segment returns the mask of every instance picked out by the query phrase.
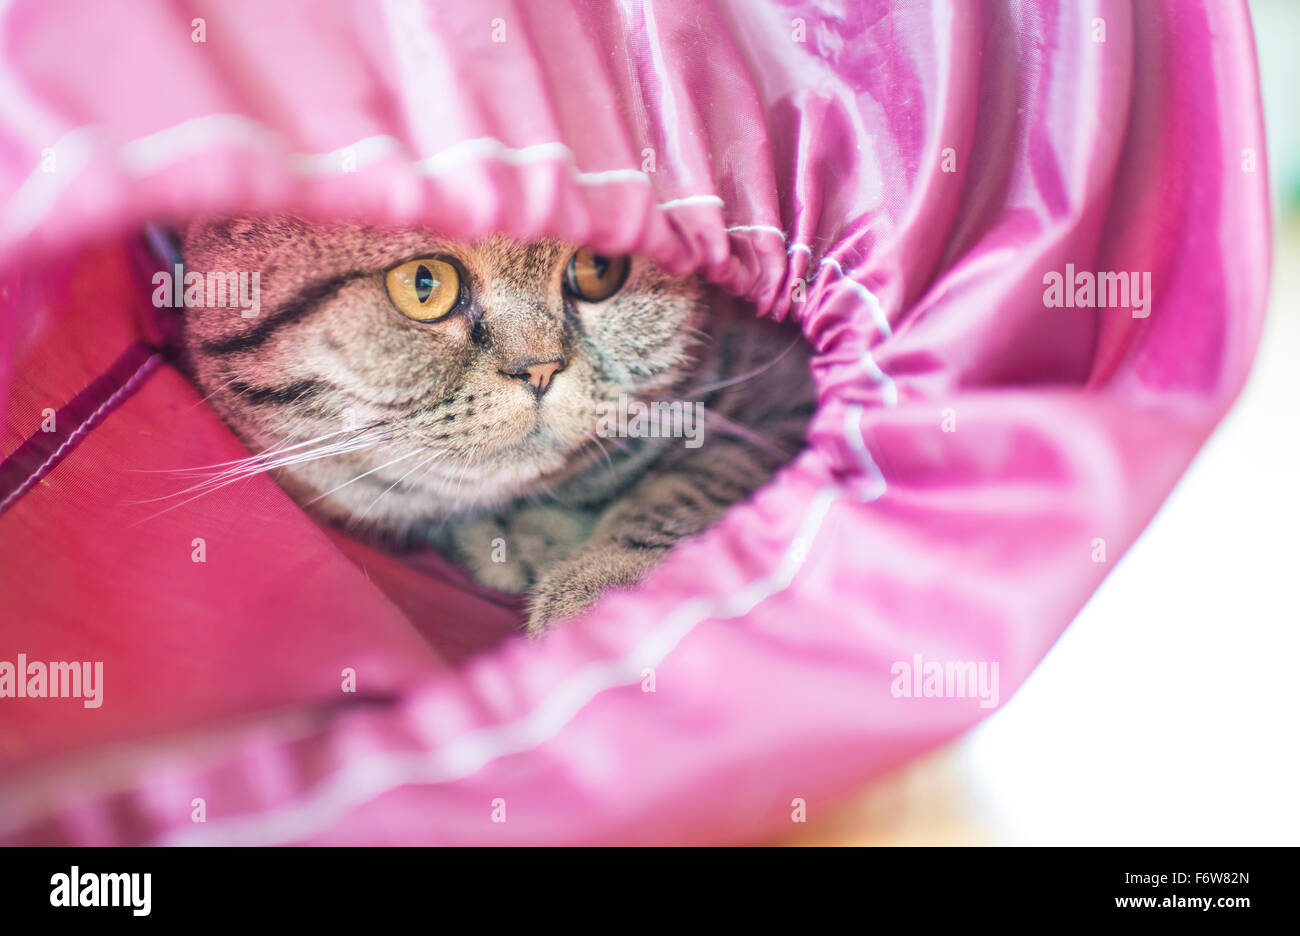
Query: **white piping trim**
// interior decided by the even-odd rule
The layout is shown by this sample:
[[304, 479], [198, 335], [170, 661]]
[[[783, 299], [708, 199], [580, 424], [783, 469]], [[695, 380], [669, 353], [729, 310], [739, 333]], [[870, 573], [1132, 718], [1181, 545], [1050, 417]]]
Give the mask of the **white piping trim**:
[[863, 351], [858, 362], [869, 371], [876, 382], [882, 386], [882, 402], [888, 407], [895, 407], [898, 402], [899, 396], [897, 387], [893, 380], [880, 368], [869, 351]]
[[343, 160], [351, 155], [357, 168], [385, 157], [399, 153], [403, 150], [403, 144], [396, 138], [384, 133], [363, 138], [347, 146], [321, 154], [293, 153], [288, 156], [289, 167], [297, 174], [308, 176], [341, 173]]
[[678, 198], [659, 204], [660, 209], [667, 209], [694, 204], [711, 204], [721, 207], [724, 203], [720, 197], [715, 195], [702, 195], [694, 195]]
[[624, 181], [649, 185], [651, 181], [649, 175], [637, 169], [616, 169], [588, 172], [578, 170], [576, 163], [576, 156], [568, 146], [558, 141], [531, 145], [521, 148], [511, 148], [495, 138], [483, 137], [459, 142], [436, 154], [418, 161], [415, 166], [423, 174], [433, 176], [474, 159], [493, 159], [515, 166], [532, 165], [549, 161], [559, 161], [567, 165], [573, 178], [581, 184], [598, 185]]
[[0, 225], [0, 238], [9, 241], [18, 241], [30, 234], [54, 208], [62, 194], [76, 179], [91, 160], [95, 130], [91, 127], [81, 127], [65, 133], [51, 149], [55, 160], [54, 171], [47, 174], [39, 167], [29, 174], [5, 206], [3, 221]]
[[[892, 337], [892, 327], [877, 297], [869, 289], [846, 273], [837, 260], [826, 256], [818, 266], [818, 271], [823, 266], [830, 265], [850, 286], [867, 306], [872, 316], [873, 323], [885, 338]], [[730, 226], [725, 229], [729, 233], [752, 232], [770, 232], [778, 235], [785, 241], [786, 233], [779, 228], [769, 225], [755, 224]], [[804, 251], [811, 259], [813, 252], [809, 245], [797, 242], [787, 246], [787, 256], [791, 255], [797, 250]], [[893, 386], [892, 381], [879, 372], [869, 355], [863, 354], [882, 381], [888, 381], [889, 386]], [[896, 387], [893, 391], [895, 403], [897, 400]]]
[[[581, 184], [592, 185], [600, 185], [619, 182], [636, 182], [650, 185], [650, 178], [647, 174], [635, 169], [615, 169], [590, 172], [579, 171], [575, 168], [571, 168], [573, 178]], [[658, 206], [664, 208], [668, 203], [662, 203]]]
[[876, 462], [870, 453], [862, 433], [861, 420], [865, 410], [861, 404], [850, 404], [845, 408], [844, 435], [852, 450], [872, 482], [870, 487], [863, 497], [864, 501], [873, 501], [884, 495], [887, 488], [886, 481]]
[[552, 142], [537, 144], [515, 149], [494, 138], [481, 137], [461, 141], [417, 162], [416, 167], [420, 172], [431, 176], [477, 159], [494, 159], [515, 166], [532, 164], [552, 160], [573, 162], [573, 152], [562, 143]]
[[740, 225], [730, 226], [725, 229], [728, 232], [762, 232], [773, 233], [781, 237], [784, 242], [786, 239], [786, 233], [781, 229], [771, 225], [755, 224], [753, 225]]
[[[274, 154], [284, 150], [280, 135], [254, 119], [238, 114], [212, 114], [190, 119], [120, 145], [117, 156], [120, 168], [136, 178], [154, 172], [179, 159], [219, 145], [238, 146]], [[416, 171], [431, 178], [476, 158], [490, 158], [518, 167], [556, 160], [565, 164], [571, 177], [580, 185], [602, 185], [622, 183], [652, 184], [648, 173], [629, 168], [589, 171], [578, 170], [572, 150], [558, 141], [513, 148], [494, 138], [485, 137], [461, 141], [413, 163]], [[72, 183], [89, 162], [94, 148], [88, 144], [99, 131], [94, 125], [86, 125], [67, 132], [55, 147], [75, 142], [75, 162], [70, 173], [65, 167], [56, 175], [33, 170], [7, 205], [0, 235], [16, 240], [30, 232], [53, 207], [60, 193]], [[394, 137], [382, 134], [365, 137], [351, 144], [323, 153], [284, 153], [285, 165], [294, 174], [314, 176], [342, 173], [341, 159], [350, 152], [356, 154], [358, 167], [402, 150], [403, 144]], [[694, 204], [725, 204], [717, 194], [694, 194], [669, 200], [657, 205], [663, 211]], [[52, 186], [50, 176], [58, 179]]]
[[[0, 61], [0, 119], [7, 129], [23, 134], [29, 144], [37, 148], [64, 132], [63, 127], [64, 122], [43, 103], [29, 96], [27, 82], [22, 82], [6, 67], [7, 63]], [[12, 6], [12, 0], [0, 0], [0, 48], [10, 48], [14, 41], [8, 36], [9, 26], [8, 19]]]
[[[836, 260], [830, 257], [824, 257], [818, 266], [818, 275], [822, 267], [829, 265], [839, 274], [840, 278], [847, 281], [850, 287], [854, 290], [867, 306], [871, 314], [873, 323], [885, 338], [892, 337], [892, 327], [878, 298], [864, 285], [851, 277]], [[784, 233], [779, 229], [764, 225], [727, 227], [727, 231], [766, 230], [778, 233], [784, 238]], [[802, 251], [812, 258], [814, 250], [808, 245], [796, 241], [787, 247], [787, 256], [791, 255], [796, 251]], [[876, 367], [872, 361], [871, 367]]]
[[118, 159], [123, 169], [130, 174], [140, 176], [156, 171], [178, 159], [198, 153], [218, 145], [233, 145], [272, 152], [282, 148], [279, 135], [259, 122], [240, 114], [211, 114], [187, 120], [126, 143], [119, 148]]
[[892, 329], [877, 297], [863, 285], [849, 276], [835, 259], [827, 257], [822, 260], [822, 265], [831, 265], [867, 305], [872, 315], [873, 321], [878, 329], [886, 338], [892, 336]]

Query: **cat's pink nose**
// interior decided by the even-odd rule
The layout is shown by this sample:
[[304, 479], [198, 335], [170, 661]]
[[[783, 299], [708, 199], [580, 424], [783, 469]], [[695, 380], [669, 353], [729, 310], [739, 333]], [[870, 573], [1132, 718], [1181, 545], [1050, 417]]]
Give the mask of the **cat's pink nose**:
[[502, 371], [508, 376], [524, 380], [532, 387], [535, 394], [538, 399], [546, 392], [555, 374], [563, 369], [564, 362], [556, 360], [545, 362], [517, 365], [509, 371]]

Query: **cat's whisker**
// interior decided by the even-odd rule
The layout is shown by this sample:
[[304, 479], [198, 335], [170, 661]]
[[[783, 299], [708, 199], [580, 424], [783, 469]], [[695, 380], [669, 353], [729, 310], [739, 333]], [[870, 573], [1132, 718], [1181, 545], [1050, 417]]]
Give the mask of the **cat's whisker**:
[[734, 377], [692, 388], [683, 392], [688, 395], [710, 393], [751, 379], [763, 373], [778, 363], [794, 348], [805, 339], [798, 335], [789, 345], [770, 361], [748, 372]]
[[617, 451], [625, 453], [631, 451], [632, 447], [631, 441], [626, 438], [615, 436], [606, 436], [605, 441], [613, 445]]
[[[196, 497], [213, 492], [236, 482], [253, 476], [285, 467], [374, 447], [388, 440], [386, 436], [374, 438], [361, 438], [332, 444], [290, 457], [263, 461], [256, 457], [244, 461], [239, 467], [221, 472], [182, 490], [157, 497], [130, 502], [136, 505], [163, 501], [197, 491]], [[196, 498], [190, 498], [174, 506], [181, 506]]]
[[[189, 498], [167, 507], [149, 516], [134, 522], [131, 526], [136, 526], [154, 519], [173, 510], [180, 508], [206, 495], [211, 494], [230, 485], [272, 469], [265, 468], [251, 471], [215, 484], [200, 485], [203, 489]], [[132, 502], [136, 504], [145, 504], [180, 496], [188, 492], [184, 491], [161, 497]], [[327, 457], [333, 454], [341, 454], [341, 452], [330, 452], [316, 457]], [[372, 444], [380, 444], [381, 440]]]
[[422, 448], [418, 448], [367, 471], [303, 503], [305, 507], [333, 494], [345, 487], [368, 476], [407, 459], [426, 450]]
[[[442, 518], [438, 524], [434, 529], [435, 534], [441, 532], [452, 518], [452, 512], [447, 512]], [[417, 467], [429, 466], [436, 461], [431, 458]], [[478, 448], [476, 445], [470, 452], [471, 456]], [[446, 457], [452, 453], [439, 453], [442, 457]], [[456, 493], [459, 494], [459, 483], [457, 486]], [[468, 468], [470, 463], [467, 463], [466, 468]], [[429, 467], [425, 467], [426, 473]], [[462, 478], [464, 472], [462, 470]]]
[[240, 379], [241, 375], [237, 374], [233, 374], [229, 378], [223, 382], [209, 393], [204, 396], [189, 407], [183, 412], [187, 413], [210, 400], [220, 392], [233, 383]]
[[539, 495], [544, 495], [554, 502], [563, 506], [564, 502], [560, 498], [553, 484], [542, 484], [536, 489], [529, 492], [529, 499], [531, 503], [540, 505]]
[[173, 473], [178, 474], [199, 472], [231, 466], [236, 466], [266, 457], [271, 454], [288, 451], [317, 443], [344, 433], [353, 432], [365, 432], [382, 424], [373, 424], [359, 429], [341, 429], [292, 445], [279, 444], [255, 454], [238, 459], [199, 466], [184, 468], [156, 469], [131, 469], [135, 471], [150, 473]]
[[455, 496], [459, 497], [463, 482], [470, 469], [474, 464], [474, 458], [481, 446], [476, 443], [471, 448], [466, 457], [465, 462], [460, 473], [457, 477], [455, 483]]
[[[436, 452], [430, 458], [423, 460], [398, 478], [382, 492], [362, 511], [357, 516], [358, 520], [366, 516], [381, 500], [404, 480], [417, 470], [436, 461], [446, 455], [441, 452]], [[426, 447], [416, 451], [428, 451]]]
[[178, 496], [207, 487], [213, 488], [222, 486], [226, 483], [291, 465], [300, 464], [320, 458], [350, 452], [376, 444], [382, 440], [367, 440], [363, 442], [342, 443], [325, 446], [292, 456], [267, 458], [257, 457], [244, 460], [232, 467], [202, 479], [189, 487], [166, 495], [141, 501], [138, 503], [146, 503]]
[[291, 456], [251, 465], [246, 470], [235, 472], [226, 472], [209, 480], [215, 481], [233, 477], [245, 477], [290, 466], [315, 461], [321, 458], [367, 450], [392, 440], [387, 436], [353, 440], [334, 444]]
[[698, 328], [690, 326], [683, 326], [682, 331], [692, 336], [702, 343], [710, 346], [715, 341], [714, 336]]
[[615, 467], [612, 459], [597, 433], [593, 432], [588, 434], [586, 438], [591, 442], [599, 449], [607, 464], [609, 472], [611, 478], [617, 478]]
[[705, 409], [704, 414], [705, 420], [714, 424], [717, 429], [725, 434], [751, 443], [784, 461], [790, 458], [792, 454], [781, 447], [771, 440], [751, 428], [722, 416], [717, 412]]

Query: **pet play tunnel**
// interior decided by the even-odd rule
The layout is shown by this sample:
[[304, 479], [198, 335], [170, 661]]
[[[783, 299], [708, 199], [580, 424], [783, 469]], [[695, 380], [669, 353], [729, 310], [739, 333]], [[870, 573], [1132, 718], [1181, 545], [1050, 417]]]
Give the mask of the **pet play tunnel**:
[[[849, 3], [636, 0], [596, 2], [361, 3], [15, 0], [0, 9], [0, 661], [48, 672], [59, 661], [103, 664], [98, 698], [0, 697], [0, 840], [73, 843], [636, 842], [738, 840], [788, 831], [797, 799], [812, 817], [874, 776], [965, 731], [995, 707], [898, 691], [898, 663], [996, 663], [1005, 703], [1150, 518], [1244, 382], [1261, 328], [1269, 248], [1266, 170], [1250, 22], [1244, 3], [1207, 1]], [[231, 461], [247, 453], [171, 363], [172, 319], [150, 303], [139, 230], [149, 220], [270, 211], [424, 224], [454, 235], [558, 236], [608, 252], [640, 251], [674, 272], [698, 271], [770, 318], [796, 320], [814, 349], [819, 401], [804, 450], [770, 485], [671, 556], [636, 592], [609, 594], [586, 616], [535, 642], [514, 638], [519, 608], [470, 584], [432, 556], [388, 558], [315, 523], [264, 476], [179, 504], [172, 469]]]

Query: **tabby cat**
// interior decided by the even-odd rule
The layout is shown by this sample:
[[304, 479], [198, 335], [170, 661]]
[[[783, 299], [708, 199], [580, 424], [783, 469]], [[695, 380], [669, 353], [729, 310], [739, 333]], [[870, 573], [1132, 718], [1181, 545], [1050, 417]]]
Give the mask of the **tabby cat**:
[[[225, 304], [186, 310], [183, 347], [192, 378], [254, 454], [245, 464], [249, 471], [269, 469], [289, 494], [310, 511], [395, 550], [429, 542], [491, 587], [529, 595], [527, 628], [531, 634], [584, 609], [608, 588], [634, 585], [679, 540], [699, 532], [760, 486], [801, 447], [813, 397], [804, 345], [795, 332], [741, 311], [697, 278], [669, 276], [641, 256], [603, 256], [579, 245], [552, 240], [523, 243], [498, 235], [470, 245], [426, 231], [271, 217], [199, 219], [180, 232], [181, 253], [188, 271], [258, 271], [261, 312], [250, 318]], [[636, 417], [656, 405], [665, 416], [653, 436]]]

